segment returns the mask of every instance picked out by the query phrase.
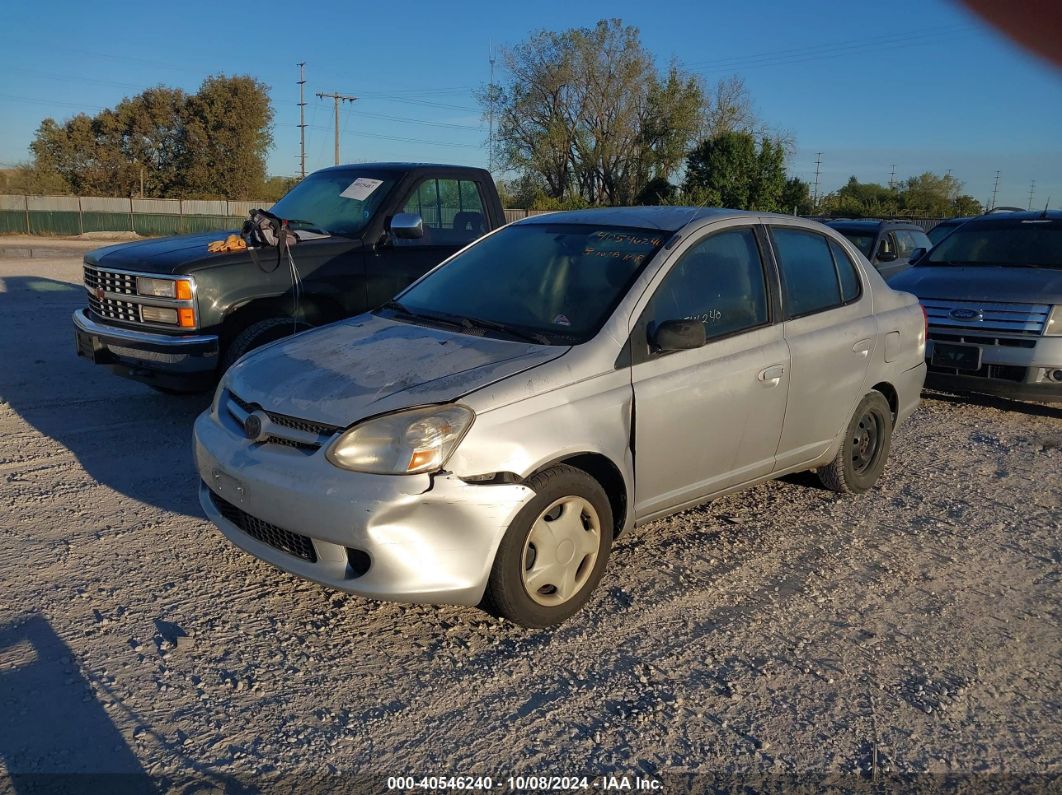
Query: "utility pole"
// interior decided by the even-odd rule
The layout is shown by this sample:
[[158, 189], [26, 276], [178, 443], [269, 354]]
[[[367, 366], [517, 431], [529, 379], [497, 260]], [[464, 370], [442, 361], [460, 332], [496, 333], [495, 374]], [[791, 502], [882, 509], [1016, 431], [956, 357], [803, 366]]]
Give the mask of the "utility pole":
[[895, 164], [892, 164], [891, 167], [889, 186], [890, 190], [895, 188], [895, 168], [896, 168]]
[[990, 210], [995, 208], [996, 204], [996, 200], [1000, 178], [1000, 172], [998, 169], [995, 173], [994, 185], [992, 193], [991, 204]]
[[814, 183], [813, 200], [816, 210], [818, 207], [818, 196], [820, 177], [821, 158], [822, 152], [817, 152], [816, 167]]
[[490, 86], [489, 90], [490, 102], [488, 113], [489, 113], [489, 153], [488, 151], [489, 165], [488, 170], [493, 174], [494, 162], [494, 76], [495, 59], [492, 42], [489, 45], [488, 56], [490, 67]]
[[327, 93], [317, 92], [318, 97], [324, 99], [334, 99], [334, 124], [335, 130], [334, 155], [335, 165], [340, 165], [340, 138], [339, 115], [339, 105], [341, 101], [347, 101], [352, 103], [358, 99], [357, 97], [338, 93], [339, 92]]
[[1036, 181], [1033, 179], [1030, 184], [1029, 197], [1027, 209], [1031, 211], [1032, 204], [1034, 195]]
[[305, 133], [306, 123], [305, 125], [304, 110], [306, 104], [304, 98], [304, 87], [305, 83], [304, 74], [304, 70], [305, 62], [299, 62], [298, 65], [300, 72], [298, 84], [299, 85], [300, 97], [299, 105], [300, 109], [300, 122], [298, 126], [300, 130], [300, 178], [304, 179], [306, 175]]

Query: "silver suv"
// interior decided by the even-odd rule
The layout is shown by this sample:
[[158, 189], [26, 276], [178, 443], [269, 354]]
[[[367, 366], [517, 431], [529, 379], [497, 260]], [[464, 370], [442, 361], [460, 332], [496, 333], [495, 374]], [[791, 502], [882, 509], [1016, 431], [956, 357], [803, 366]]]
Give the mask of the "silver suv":
[[913, 296], [893, 291], [849, 242], [820, 224], [791, 217], [698, 208], [631, 208], [550, 214], [512, 224], [467, 247], [378, 310], [272, 344], [248, 355], [227, 372], [209, 409], [194, 424], [202, 508], [232, 542], [277, 567], [339, 589], [377, 599], [474, 605], [486, 600], [501, 614], [525, 626], [550, 626], [577, 611], [600, 581], [614, 536], [636, 525], [783, 474], [815, 468], [827, 487], [859, 493], [873, 486], [885, 466], [893, 430], [916, 409], [924, 376], [924, 315]]
[[1032, 401], [1062, 402], [1062, 211], [1047, 210], [1040, 212], [1012, 212], [984, 215], [966, 222], [915, 262], [915, 266], [889, 281], [892, 286], [918, 295], [927, 313], [929, 325], [927, 387], [962, 393], [980, 393]]

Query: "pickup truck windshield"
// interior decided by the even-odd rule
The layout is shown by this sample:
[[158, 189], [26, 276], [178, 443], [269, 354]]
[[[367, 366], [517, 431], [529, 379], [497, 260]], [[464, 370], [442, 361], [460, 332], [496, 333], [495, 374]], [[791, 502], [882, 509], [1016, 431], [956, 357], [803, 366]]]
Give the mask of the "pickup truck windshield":
[[308, 176], [294, 187], [272, 207], [271, 212], [284, 219], [290, 219], [292, 229], [309, 228], [340, 235], [357, 236], [371, 219], [394, 185], [395, 179], [392, 175], [375, 173], [362, 169], [348, 169], [320, 171]]
[[671, 235], [657, 230], [569, 224], [536, 223], [507, 227], [475, 244], [401, 294], [384, 309], [398, 319], [440, 321], [474, 333], [493, 333], [550, 344], [578, 344], [594, 336], [652, 257]]
[[1051, 219], [1033, 219], [1004, 223], [969, 223], [958, 228], [940, 242], [920, 264], [927, 265], [975, 265], [1062, 268], [1062, 222]]

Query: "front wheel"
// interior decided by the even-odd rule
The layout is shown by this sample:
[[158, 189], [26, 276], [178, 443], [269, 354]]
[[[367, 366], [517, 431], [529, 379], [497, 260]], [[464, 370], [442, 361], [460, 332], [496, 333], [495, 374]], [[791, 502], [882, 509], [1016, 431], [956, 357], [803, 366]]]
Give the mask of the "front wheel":
[[501, 615], [522, 626], [538, 628], [562, 622], [581, 609], [600, 580], [611, 548], [613, 519], [608, 498], [600, 484], [585, 472], [566, 465], [557, 465], [531, 478], [526, 484], [537, 493], [515, 518], [505, 534], [495, 559], [488, 585], [488, 600]]
[[880, 392], [873, 391], [863, 397], [847, 427], [846, 433], [836, 457], [831, 463], [817, 471], [820, 480], [827, 488], [842, 493], [862, 493], [870, 489], [880, 477], [885, 467], [890, 449], [893, 418], [888, 402]]
[[255, 323], [242, 330], [229, 344], [223, 353], [220, 372], [224, 373], [240, 358], [245, 354], [268, 343], [310, 328], [309, 324], [286, 317], [273, 317]]

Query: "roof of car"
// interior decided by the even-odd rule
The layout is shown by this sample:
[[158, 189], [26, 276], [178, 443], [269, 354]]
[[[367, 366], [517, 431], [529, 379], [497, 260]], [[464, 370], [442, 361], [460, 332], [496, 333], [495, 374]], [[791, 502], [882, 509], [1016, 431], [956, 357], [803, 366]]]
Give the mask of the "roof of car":
[[925, 231], [921, 226], [907, 221], [898, 221], [863, 219], [829, 219], [823, 221], [826, 225], [839, 230], [876, 230], [881, 228], [898, 229], [909, 229], [919, 231]]
[[376, 162], [343, 164], [322, 169], [320, 171], [348, 170], [354, 168], [381, 171], [407, 171], [413, 169], [428, 168], [441, 170], [456, 169], [471, 171], [485, 171], [482, 168], [455, 164], [450, 164], [415, 162], [403, 162], [394, 161], [390, 162]]
[[553, 223], [586, 224], [655, 229], [663, 231], [677, 231], [693, 221], [704, 219], [719, 219], [735, 217], [759, 218], [770, 214], [720, 208], [702, 207], [646, 206], [640, 207], [597, 208], [571, 211], [552, 212], [528, 217], [517, 222], [521, 224]]
[[1051, 221], [1055, 222], [1062, 221], [1062, 210], [1056, 209], [1033, 211], [1019, 211], [991, 213], [976, 217], [968, 221], [968, 225], [979, 227], [985, 225], [1013, 225], [1017, 223], [1040, 221]]

